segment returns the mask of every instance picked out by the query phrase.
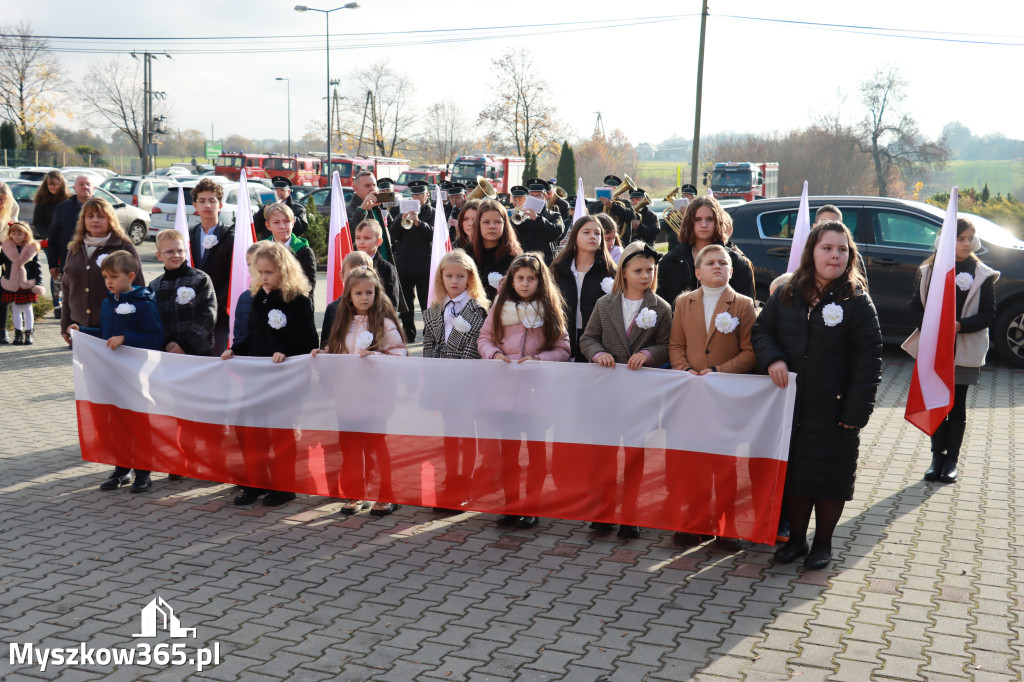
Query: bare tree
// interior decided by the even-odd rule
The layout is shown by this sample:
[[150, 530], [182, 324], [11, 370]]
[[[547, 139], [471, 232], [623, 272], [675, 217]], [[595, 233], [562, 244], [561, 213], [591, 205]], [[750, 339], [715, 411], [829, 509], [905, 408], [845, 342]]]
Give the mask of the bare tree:
[[[372, 146], [379, 155], [389, 156], [406, 143], [415, 120], [410, 104], [410, 98], [414, 91], [414, 84], [408, 75], [396, 72], [391, 66], [389, 59], [383, 58], [366, 67], [353, 73], [351, 77], [353, 84], [346, 109], [341, 134], [350, 139], [359, 140], [358, 130], [362, 129], [364, 110], [367, 117], [367, 127], [363, 132], [364, 139], [372, 140]], [[367, 93], [372, 93], [372, 107], [367, 108]]]
[[452, 100], [446, 100], [431, 105], [426, 113], [424, 134], [425, 157], [432, 162], [448, 164], [468, 149], [472, 139], [472, 128], [458, 104]]
[[15, 125], [26, 149], [36, 149], [36, 137], [39, 131], [48, 127], [55, 110], [54, 96], [59, 92], [62, 68], [58, 59], [48, 51], [48, 41], [34, 35], [30, 25], [23, 22], [15, 25], [0, 25], [0, 102], [4, 117]]
[[524, 156], [528, 152], [535, 153], [548, 152], [557, 155], [562, 137], [554, 106], [550, 104], [552, 97], [547, 83], [537, 75], [531, 54], [525, 50], [509, 50], [492, 60], [492, 68], [498, 79], [491, 89], [496, 95], [479, 116], [479, 123], [489, 127], [494, 138], [506, 142], [518, 156]]
[[[131, 142], [140, 159], [145, 159], [144, 119], [145, 115], [144, 89], [141, 62], [126, 62], [116, 58], [106, 62], [90, 64], [85, 77], [77, 89], [77, 96], [82, 103], [87, 116], [98, 121], [102, 127], [123, 133]], [[154, 102], [155, 109], [158, 104]]]
[[902, 77], [897, 67], [892, 66], [875, 72], [873, 76], [862, 83], [860, 88], [862, 100], [866, 113], [858, 128], [861, 151], [869, 154], [873, 163], [878, 196], [888, 196], [891, 182], [904, 174], [925, 172], [930, 165], [943, 169], [949, 158], [949, 151], [943, 141], [930, 141], [921, 134], [914, 118], [899, 109], [905, 97], [906, 82]]

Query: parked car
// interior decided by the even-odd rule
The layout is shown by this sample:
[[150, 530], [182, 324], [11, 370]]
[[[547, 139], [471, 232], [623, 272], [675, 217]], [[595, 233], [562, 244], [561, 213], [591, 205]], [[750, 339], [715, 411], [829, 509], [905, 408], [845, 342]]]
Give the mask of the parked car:
[[21, 171], [15, 168], [5, 167], [0, 167], [0, 180], [13, 179], [20, 178]]
[[147, 175], [159, 177], [168, 176], [172, 177], [177, 176], [191, 175], [191, 171], [185, 168], [174, 166], [156, 169]]
[[29, 166], [22, 166], [17, 169], [19, 172], [19, 178], [24, 180], [41, 181], [49, 171], [59, 170], [53, 167]]
[[[135, 245], [141, 244], [149, 231], [150, 217], [148, 213], [126, 203], [106, 190], [98, 187], [94, 192], [94, 196], [106, 199], [112, 206], [124, 231]], [[32, 225], [32, 217], [34, 210], [33, 198], [41, 182], [37, 181], [12, 181], [11, 188], [19, 205], [20, 215], [19, 219], [31, 225], [34, 235], [38, 239], [47, 239], [49, 234], [49, 225]]]
[[90, 177], [94, 186], [99, 187], [107, 178], [106, 176], [91, 170], [78, 169], [76, 170], [64, 170], [60, 171], [69, 186], [73, 185], [77, 178], [84, 175]]
[[138, 176], [121, 176], [106, 180], [101, 184], [102, 188], [129, 204], [148, 212], [152, 209], [158, 198], [162, 197], [175, 183], [170, 179]]
[[[330, 204], [331, 191], [331, 187], [326, 187], [315, 190], [302, 199], [304, 207], [309, 197], [313, 198], [318, 212], [329, 219], [331, 214], [331, 202]], [[352, 188], [343, 186], [342, 189], [346, 205], [350, 200], [355, 191]]]
[[[174, 227], [178, 200], [178, 191], [176, 186], [168, 190], [152, 208], [149, 235], [153, 237], [161, 230]], [[220, 214], [221, 224], [230, 225], [234, 224], [237, 207], [239, 184], [234, 182], [224, 182], [224, 206]], [[248, 184], [250, 204], [253, 208], [275, 202], [276, 198], [273, 190], [257, 184]], [[188, 216], [188, 226], [192, 227], [199, 224], [199, 218], [192, 209], [191, 188], [198, 184], [198, 180], [179, 184], [183, 190]]]
[[104, 179], [108, 179], [117, 175], [117, 173], [111, 169], [98, 167], [66, 167], [61, 169], [62, 174], [66, 174], [70, 172], [87, 173], [100, 176]]
[[[842, 211], [844, 222], [851, 231], [866, 265], [870, 291], [878, 312], [884, 338], [888, 342], [901, 343], [914, 329], [908, 313], [918, 267], [932, 252], [946, 212], [926, 203], [898, 199], [860, 196], [818, 196], [809, 199], [811, 214], [823, 204], [833, 204]], [[980, 259], [1002, 273], [995, 286], [998, 315], [996, 323], [991, 330], [992, 343], [1000, 358], [1015, 367], [1024, 368], [1024, 243], [1004, 228], [980, 216], [960, 213], [975, 225], [983, 247], [977, 252]], [[734, 223], [733, 241], [753, 263], [758, 298], [765, 301], [770, 282], [786, 269], [800, 198], [795, 196], [752, 202], [727, 209]]]

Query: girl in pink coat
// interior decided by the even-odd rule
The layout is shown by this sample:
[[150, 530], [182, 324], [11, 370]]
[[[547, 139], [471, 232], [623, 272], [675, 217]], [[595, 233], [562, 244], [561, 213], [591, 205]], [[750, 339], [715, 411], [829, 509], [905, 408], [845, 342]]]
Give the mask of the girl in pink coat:
[[[517, 364], [532, 360], [565, 362], [570, 358], [570, 343], [563, 312], [563, 300], [540, 253], [530, 252], [516, 257], [498, 288], [498, 295], [485, 320], [478, 339], [478, 349], [482, 360], [494, 359]], [[519, 420], [514, 412], [503, 412], [497, 416], [502, 435], [500, 446], [506, 513], [497, 523], [506, 526], [516, 525], [527, 528], [536, 525], [538, 517], [513, 513], [537, 508], [547, 474], [547, 444], [534, 419]], [[528, 458], [525, 502], [520, 504], [520, 467], [521, 436], [525, 432]]]

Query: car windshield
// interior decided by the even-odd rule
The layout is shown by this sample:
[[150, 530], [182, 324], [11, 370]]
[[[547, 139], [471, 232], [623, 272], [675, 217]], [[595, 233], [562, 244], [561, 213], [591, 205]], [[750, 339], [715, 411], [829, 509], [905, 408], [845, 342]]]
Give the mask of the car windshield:
[[749, 170], [737, 171], [723, 171], [719, 170], [714, 172], [712, 180], [712, 186], [715, 191], [720, 189], [737, 190], [750, 190], [752, 185], [752, 177]]
[[[1017, 238], [1007, 229], [981, 216], [963, 212], [958, 212], [958, 217], [966, 218], [975, 226], [978, 237], [982, 240], [998, 246], [1017, 249], [1024, 249], [1024, 242]], [[922, 202], [907, 201], [907, 203], [917, 207], [937, 217], [942, 221], [945, 217], [945, 211], [935, 206]]]
[[[177, 188], [174, 188], [165, 193], [159, 200], [159, 204], [165, 204], [177, 205], [178, 197], [178, 192]], [[183, 195], [186, 205], [192, 205], [192, 196], [190, 187], [184, 187]]]
[[218, 167], [241, 168], [243, 165], [244, 161], [242, 157], [219, 156], [215, 165]]
[[128, 179], [113, 179], [103, 182], [103, 188], [115, 194], [132, 194], [135, 187], [136, 181]]
[[407, 185], [411, 182], [416, 181], [429, 181], [432, 177], [426, 173], [404, 172], [398, 176], [396, 183], [399, 184]]
[[333, 162], [326, 174], [331, 175], [334, 170], [337, 170], [341, 178], [348, 178], [352, 176], [352, 162]]
[[453, 180], [464, 183], [469, 182], [475, 184], [477, 176], [483, 175], [483, 164], [479, 163], [456, 163], [453, 168]]

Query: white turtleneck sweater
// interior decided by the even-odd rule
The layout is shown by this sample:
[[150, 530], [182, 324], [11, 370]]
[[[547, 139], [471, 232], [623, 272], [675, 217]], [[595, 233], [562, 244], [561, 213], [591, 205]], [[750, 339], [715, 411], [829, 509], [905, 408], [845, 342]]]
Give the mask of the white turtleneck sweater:
[[714, 311], [726, 285], [714, 288], [702, 285], [703, 293], [703, 299], [705, 322], [706, 328], [710, 329]]

